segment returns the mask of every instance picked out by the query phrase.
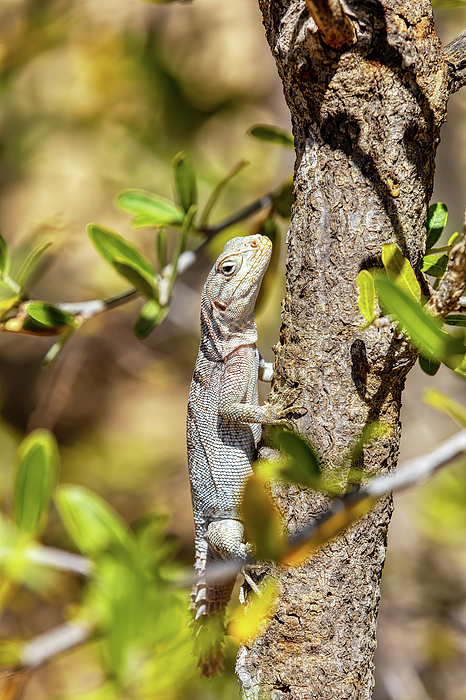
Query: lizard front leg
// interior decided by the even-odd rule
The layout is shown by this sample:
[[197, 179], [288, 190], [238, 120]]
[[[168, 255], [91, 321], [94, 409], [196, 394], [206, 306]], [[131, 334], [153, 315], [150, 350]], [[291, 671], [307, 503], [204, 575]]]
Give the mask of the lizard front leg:
[[269, 404], [259, 405], [257, 401], [257, 384], [258, 374], [264, 381], [271, 379], [272, 363], [266, 363], [261, 357], [258, 366], [254, 348], [250, 346], [242, 346], [235, 351], [226, 359], [224, 376], [222, 381], [218, 407], [219, 415], [231, 421], [254, 424], [270, 424], [287, 423], [296, 413], [301, 414], [301, 409], [295, 409], [277, 404]]

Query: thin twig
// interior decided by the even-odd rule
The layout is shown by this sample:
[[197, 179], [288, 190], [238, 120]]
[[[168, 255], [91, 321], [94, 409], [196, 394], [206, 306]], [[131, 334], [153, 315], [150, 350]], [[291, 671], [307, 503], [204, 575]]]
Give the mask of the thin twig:
[[[196, 250], [183, 252], [179, 257], [177, 265], [177, 277], [183, 273], [194, 264], [209, 242], [219, 233], [231, 226], [250, 217], [254, 213], [272, 205], [271, 195], [265, 195], [241, 210], [212, 226], [200, 227], [199, 232], [205, 234], [205, 239]], [[80, 325], [105, 312], [119, 307], [135, 299], [139, 295], [136, 290], [132, 289], [119, 295], [106, 300], [93, 300], [81, 302], [70, 302], [56, 303], [56, 307], [63, 311], [73, 315], [77, 324]], [[27, 306], [29, 299], [22, 302], [18, 308], [12, 310], [12, 314], [0, 323], [0, 331], [10, 332], [18, 334], [46, 337], [54, 337], [62, 335], [67, 326], [26, 329], [22, 326], [27, 318]], [[168, 282], [172, 274], [172, 264], [168, 263], [158, 277], [160, 303], [164, 305], [168, 303], [170, 291]]]
[[256, 212], [271, 206], [272, 200], [270, 195], [265, 195], [239, 211], [233, 214], [214, 225], [201, 228], [200, 231], [206, 235], [209, 241], [216, 235], [227, 228], [248, 218]]
[[19, 656], [22, 667], [30, 670], [35, 669], [51, 660], [57, 656], [73, 649], [89, 640], [93, 633], [93, 626], [88, 622], [82, 620], [79, 622], [68, 622], [61, 625], [22, 644], [19, 649]]
[[437, 290], [426, 305], [426, 308], [432, 315], [444, 318], [450, 312], [457, 310], [466, 284], [466, 211], [465, 213], [462, 231], [459, 241], [452, 249], [446, 270]]
[[35, 544], [33, 544], [28, 547], [26, 554], [27, 558], [33, 563], [53, 568], [58, 570], [76, 574], [85, 577], [89, 576], [93, 569], [93, 563], [87, 558], [81, 555], [51, 547]]
[[308, 10], [315, 22], [324, 43], [337, 50], [343, 50], [348, 48], [356, 43], [356, 35], [355, 30], [351, 21], [345, 12], [340, 0], [306, 0]]

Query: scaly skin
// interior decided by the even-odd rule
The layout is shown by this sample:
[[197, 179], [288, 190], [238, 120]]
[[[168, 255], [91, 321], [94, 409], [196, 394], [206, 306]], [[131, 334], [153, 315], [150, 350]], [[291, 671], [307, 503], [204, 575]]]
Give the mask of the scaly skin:
[[251, 473], [262, 424], [282, 422], [284, 416], [283, 409], [267, 404], [259, 407], [257, 380], [271, 381], [272, 365], [261, 358], [255, 344], [257, 337], [254, 308], [261, 282], [270, 260], [272, 245], [267, 237], [256, 235], [229, 240], [208, 276], [201, 298], [201, 342], [190, 391], [187, 416], [187, 449], [195, 527], [196, 571], [197, 579], [192, 591], [191, 600], [201, 673], [209, 678], [222, 668], [224, 615], [235, 582], [233, 578], [219, 583], [207, 582], [205, 574], [216, 563], [234, 558], [245, 561], [247, 549], [243, 539], [241, 503], [244, 486]]

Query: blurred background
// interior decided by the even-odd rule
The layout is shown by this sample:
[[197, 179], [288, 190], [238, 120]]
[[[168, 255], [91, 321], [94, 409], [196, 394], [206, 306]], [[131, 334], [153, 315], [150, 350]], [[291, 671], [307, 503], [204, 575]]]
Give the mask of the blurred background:
[[[218, 220], [279, 185], [293, 168], [292, 152], [252, 140], [245, 131], [256, 122], [290, 127], [288, 113], [255, 0], [206, 0], [162, 6], [131, 0], [0, 0], [0, 229], [18, 257], [31, 246], [48, 240], [53, 243], [31, 292], [35, 298], [55, 302], [105, 299], [124, 291], [128, 286], [99, 258], [86, 235], [85, 225], [92, 221], [115, 229], [153, 258], [153, 231], [132, 231], [129, 218], [114, 207], [114, 196], [123, 188], [140, 187], [173, 198], [171, 160], [182, 149], [191, 155], [198, 175], [200, 203], [205, 202], [213, 188], [242, 157], [251, 163], [227, 188], [214, 214]], [[166, 321], [144, 342], [135, 339], [131, 329], [141, 303], [136, 301], [95, 319], [75, 334], [51, 370], [41, 370], [40, 364], [53, 340], [0, 335], [0, 495], [4, 510], [10, 510], [12, 459], [24, 433], [40, 426], [53, 430], [61, 446], [63, 483], [79, 483], [100, 493], [131, 524], [157, 509], [168, 512], [170, 533], [178, 540], [179, 560], [190, 566], [193, 556], [192, 518], [185, 455], [185, 406], [198, 345], [198, 297], [208, 270], [227, 237], [249, 233], [254, 220], [236, 226], [210, 244], [204, 257], [177, 283], [173, 306]], [[466, 475], [462, 466], [441, 473], [429, 485], [397, 498], [383, 583], [378, 639], [376, 700], [462, 700], [466, 695]], [[444, 367], [431, 379], [415, 368], [409, 376], [404, 400], [401, 460], [421, 455], [457, 431], [452, 421], [421, 403], [424, 386], [435, 386], [466, 404], [466, 384]], [[466, 199], [466, 93], [453, 95], [438, 154], [434, 200], [447, 202], [450, 212], [447, 235], [460, 228]], [[62, 622], [63, 612], [79, 599], [79, 584], [71, 577], [61, 577], [59, 586], [40, 597], [21, 589], [0, 621], [0, 637], [32, 637]], [[58, 700], [98, 689], [102, 672], [91, 646], [61, 658], [36, 674], [26, 688], [25, 700]], [[284, 288], [283, 271], [258, 322], [260, 352], [270, 361], [279, 326], [280, 302]], [[237, 698], [233, 669], [235, 648], [230, 642], [227, 673], [222, 682], [205, 683], [187, 678], [181, 698]], [[436, 29], [445, 44], [466, 28], [466, 8], [436, 11]], [[53, 511], [44, 542], [71, 548], [57, 514]]]

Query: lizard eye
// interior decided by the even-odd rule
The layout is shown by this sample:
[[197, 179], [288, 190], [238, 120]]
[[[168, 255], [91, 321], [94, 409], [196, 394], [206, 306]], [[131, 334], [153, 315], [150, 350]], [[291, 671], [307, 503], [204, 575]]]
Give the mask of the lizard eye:
[[231, 260], [227, 260], [220, 264], [219, 269], [219, 270], [223, 275], [227, 277], [231, 277], [237, 270], [238, 269], [238, 265], [236, 261]]

